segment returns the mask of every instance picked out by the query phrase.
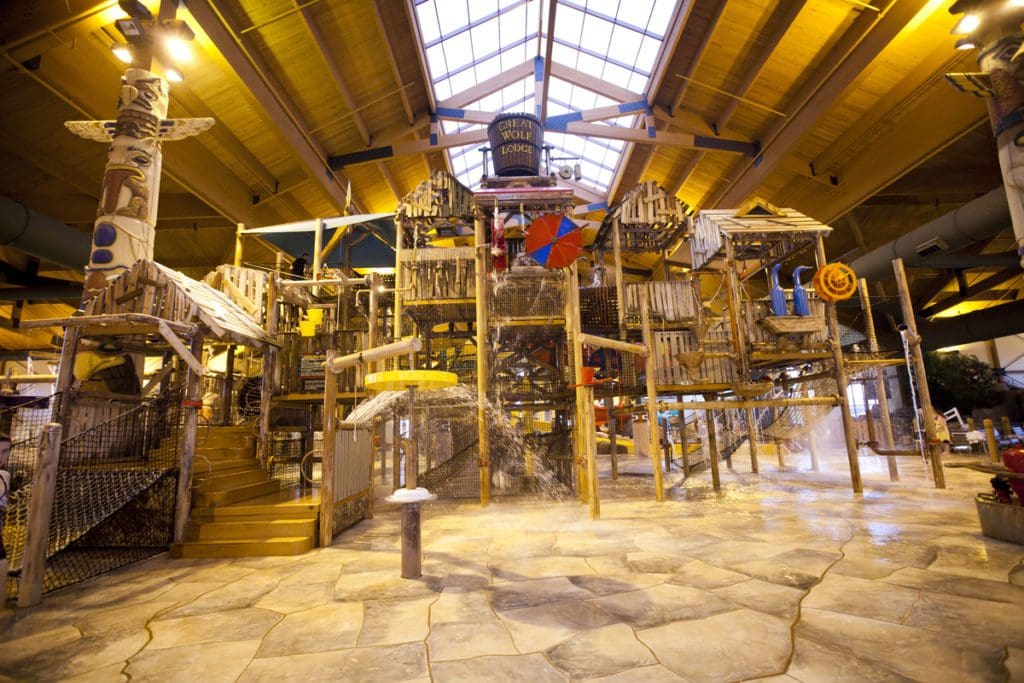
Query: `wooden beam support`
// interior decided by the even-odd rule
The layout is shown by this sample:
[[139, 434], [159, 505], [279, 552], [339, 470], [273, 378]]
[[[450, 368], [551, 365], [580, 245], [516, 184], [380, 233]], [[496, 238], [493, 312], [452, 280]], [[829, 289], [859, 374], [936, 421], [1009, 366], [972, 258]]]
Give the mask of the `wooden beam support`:
[[411, 107], [408, 96], [402, 82], [402, 78], [395, 55], [389, 32], [385, 27], [380, 11], [379, 3], [374, 2], [369, 4], [371, 4], [379, 33], [382, 37], [385, 48], [384, 52], [388, 60], [394, 80], [407, 120], [411, 126], [414, 122], [414, 113]]
[[[25, 545], [23, 555], [21, 580], [18, 592], [18, 605], [21, 609], [40, 603], [46, 566], [46, 555], [49, 539], [58, 464], [60, 455], [62, 428], [60, 424], [50, 423], [44, 426], [40, 438], [29, 508]], [[4, 570], [0, 575], [6, 591], [7, 563], [6, 559], [0, 562]]]
[[182, 358], [196, 376], [201, 377], [206, 374], [205, 368], [202, 364], [201, 359], [196, 357], [184, 344], [170, 328], [165, 321], [158, 322], [158, 329], [161, 335], [178, 355]]
[[861, 12], [841, 37], [829, 54], [819, 62], [818, 67], [792, 99], [795, 104], [787, 109], [787, 116], [778, 120], [761, 138], [762, 152], [756, 159], [744, 164], [738, 175], [728, 182], [708, 203], [710, 208], [736, 207], [753, 194], [770, 173], [774, 171], [804, 135], [814, 127], [818, 121], [840, 96], [882, 52], [907, 24], [911, 22], [921, 9], [929, 6], [928, 0], [891, 0], [880, 12]]

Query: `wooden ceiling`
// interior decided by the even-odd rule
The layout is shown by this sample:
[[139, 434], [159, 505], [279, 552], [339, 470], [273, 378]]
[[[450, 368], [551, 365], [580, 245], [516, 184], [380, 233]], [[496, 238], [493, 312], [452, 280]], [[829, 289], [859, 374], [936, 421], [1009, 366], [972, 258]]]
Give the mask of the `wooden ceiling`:
[[[942, 81], [944, 72], [976, 70], [973, 54], [955, 51], [949, 0], [682, 0], [655, 91], [648, 94], [658, 129], [754, 141], [761, 145], [761, 157], [630, 143], [609, 204], [638, 182], [652, 179], [696, 208], [729, 208], [754, 195], [796, 209], [837, 228], [828, 245], [831, 255], [852, 257], [998, 186], [1000, 174], [983, 101], [960, 93]], [[349, 181], [356, 211], [387, 212], [434, 169], [446, 167], [443, 151], [348, 166], [333, 175], [326, 170], [326, 157], [428, 136], [432, 99], [411, 22], [410, 0], [191, 0], [178, 11], [196, 33], [193, 62], [182, 65], [185, 81], [171, 85], [171, 116], [212, 116], [218, 124], [195, 139], [166, 143], [156, 260], [196, 276], [231, 258], [236, 223], [256, 226], [342, 213]], [[124, 67], [111, 52], [115, 19], [123, 15], [115, 2], [9, 0], [0, 7], [0, 91], [0, 193], [83, 231], [91, 229], [105, 157], [105, 146], [81, 140], [63, 129], [65, 119], [112, 118], [119, 79]], [[253, 242], [245, 260], [272, 263], [272, 251]]]

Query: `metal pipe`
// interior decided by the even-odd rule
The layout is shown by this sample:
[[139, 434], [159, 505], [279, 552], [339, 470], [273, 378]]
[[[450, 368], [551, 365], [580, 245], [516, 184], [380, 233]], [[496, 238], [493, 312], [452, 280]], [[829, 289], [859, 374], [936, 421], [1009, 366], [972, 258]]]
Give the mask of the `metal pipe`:
[[918, 254], [932, 240], [941, 251], [952, 251], [993, 236], [1011, 226], [1011, 217], [1004, 187], [999, 187], [982, 196], [879, 247], [856, 259], [849, 264], [858, 277], [874, 282], [890, 279], [893, 275], [891, 263], [893, 259], [902, 258], [906, 266], [929, 266], [929, 259]]
[[[0, 245], [7, 246], [45, 261], [51, 262], [81, 272], [89, 259], [91, 248], [91, 236], [75, 229], [57, 220], [28, 208], [20, 203], [5, 197], [0, 197]], [[81, 297], [80, 287], [77, 296]]]
[[418, 352], [422, 346], [421, 340], [416, 337], [411, 338], [331, 359], [325, 362], [325, 370], [337, 374], [345, 369], [350, 368], [362, 363], [368, 363], [393, 357], [412, 352]]
[[839, 398], [835, 395], [825, 397], [807, 397], [784, 399], [718, 400], [711, 400], [688, 402], [657, 402], [657, 410], [686, 410], [735, 409], [796, 406], [805, 406], [820, 405], [835, 406], [839, 404]]
[[346, 286], [369, 285], [370, 281], [369, 276], [358, 278], [350, 278], [346, 277], [330, 279], [315, 280], [288, 280], [282, 279], [278, 281], [278, 287], [308, 287], [331, 286]]
[[635, 344], [584, 333], [579, 333], [577, 337], [580, 343], [600, 348], [607, 348], [612, 350], [636, 354], [642, 356], [646, 356], [649, 352], [648, 348], [640, 344]]

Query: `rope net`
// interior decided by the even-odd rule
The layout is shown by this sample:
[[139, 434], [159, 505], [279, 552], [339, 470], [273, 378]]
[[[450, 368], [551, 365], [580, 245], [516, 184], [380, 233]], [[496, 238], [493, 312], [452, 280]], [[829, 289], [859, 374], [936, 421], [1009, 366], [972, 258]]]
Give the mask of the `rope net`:
[[[172, 538], [180, 434], [181, 392], [177, 389], [62, 441], [55, 482], [54, 502], [46, 553], [47, 564], [43, 588], [46, 593], [166, 550]], [[16, 576], [21, 569], [28, 525], [28, 512], [33, 486], [30, 481], [11, 494], [3, 527], [3, 541], [8, 554], [9, 571]], [[16, 580], [7, 582], [7, 595], [16, 593]]]

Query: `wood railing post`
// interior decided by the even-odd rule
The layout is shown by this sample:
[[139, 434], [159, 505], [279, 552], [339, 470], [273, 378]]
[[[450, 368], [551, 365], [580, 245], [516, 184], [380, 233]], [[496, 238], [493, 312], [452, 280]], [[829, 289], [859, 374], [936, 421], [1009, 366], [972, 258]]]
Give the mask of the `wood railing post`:
[[[201, 374], [190, 368], [188, 372], [187, 388], [183, 403], [184, 409], [182, 444], [179, 467], [173, 537], [174, 543], [184, 542], [185, 530], [190, 516], [191, 504], [192, 469], [197, 443], [198, 414], [201, 407]], [[201, 362], [203, 350], [203, 334], [198, 332], [192, 337], [190, 353]]]
[[[41, 599], [55, 490], [56, 477], [61, 445], [62, 427], [56, 423], [49, 423], [43, 427], [33, 479], [33, 487], [29, 506], [28, 525], [22, 565], [22, 572], [18, 595], [18, 607], [28, 607], [39, 603]], [[1, 577], [6, 585], [6, 567]]]

